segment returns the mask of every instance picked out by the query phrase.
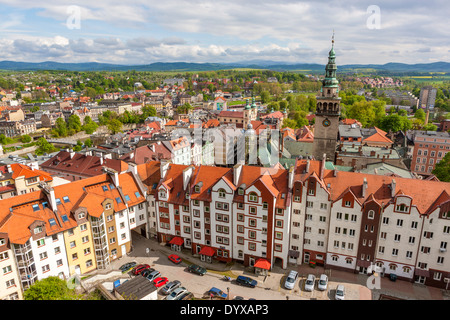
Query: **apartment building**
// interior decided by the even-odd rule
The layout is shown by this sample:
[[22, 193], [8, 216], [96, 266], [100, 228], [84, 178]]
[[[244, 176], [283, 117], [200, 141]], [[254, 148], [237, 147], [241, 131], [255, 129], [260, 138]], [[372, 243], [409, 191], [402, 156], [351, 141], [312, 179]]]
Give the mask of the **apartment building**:
[[289, 264], [299, 264], [313, 262], [331, 268], [369, 274], [375, 270], [384, 275], [394, 274], [400, 279], [443, 287], [450, 275], [450, 265], [446, 253], [450, 224], [448, 211], [450, 184], [438, 181], [412, 179], [352, 172], [341, 172], [327, 169], [325, 161], [298, 159], [295, 165], [288, 170], [280, 167], [267, 168], [239, 165], [229, 168], [186, 166], [167, 164], [161, 168], [161, 181], [157, 188], [158, 241], [169, 244], [179, 250], [183, 247], [200, 256], [206, 261], [216, 259], [225, 261], [234, 260], [251, 267], [260, 258], [284, 268]]
[[4, 286], [0, 285], [0, 296], [7, 298], [20, 298], [20, 294], [15, 294], [11, 288], [15, 287], [25, 290], [38, 280], [51, 276], [56, 276], [65, 279], [76, 274], [85, 274], [96, 269], [103, 269], [108, 267], [112, 261], [126, 255], [131, 249], [131, 230], [138, 231], [147, 224], [147, 191], [135, 170], [122, 173], [105, 168], [106, 173], [67, 184], [51, 187], [44, 181], [39, 182], [39, 190], [0, 201], [2, 207], [11, 209], [1, 212], [0, 234], [4, 235], [2, 242], [7, 245], [2, 248], [0, 264], [6, 264], [13, 260], [16, 266], [5, 266], [4, 274], [8, 274], [8, 283]]
[[411, 171], [418, 174], [427, 176], [432, 174], [436, 164], [442, 160], [446, 153], [450, 151], [450, 134], [447, 132], [442, 132], [418, 131], [413, 133], [412, 137], [414, 145], [412, 151]]

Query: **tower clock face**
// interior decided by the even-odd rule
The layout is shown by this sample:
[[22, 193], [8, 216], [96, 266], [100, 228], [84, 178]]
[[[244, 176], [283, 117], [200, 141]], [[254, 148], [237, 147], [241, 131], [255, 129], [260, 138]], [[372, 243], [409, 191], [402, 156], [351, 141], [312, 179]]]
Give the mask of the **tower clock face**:
[[330, 120], [326, 119], [325, 118], [322, 123], [324, 127], [326, 127], [330, 126]]

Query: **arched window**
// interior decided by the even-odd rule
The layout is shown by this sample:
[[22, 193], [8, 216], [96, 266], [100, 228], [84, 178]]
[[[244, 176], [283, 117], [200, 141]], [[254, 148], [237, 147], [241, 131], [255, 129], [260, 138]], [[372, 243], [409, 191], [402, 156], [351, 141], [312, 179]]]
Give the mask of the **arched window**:
[[225, 190], [221, 188], [221, 189], [218, 190], [219, 198], [225, 198], [226, 192]]

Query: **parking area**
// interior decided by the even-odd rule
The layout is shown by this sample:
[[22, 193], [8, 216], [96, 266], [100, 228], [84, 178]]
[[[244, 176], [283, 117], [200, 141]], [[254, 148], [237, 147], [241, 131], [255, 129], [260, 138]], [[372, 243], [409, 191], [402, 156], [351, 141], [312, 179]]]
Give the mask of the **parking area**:
[[[127, 262], [134, 261], [139, 264], [144, 263], [157, 270], [170, 281], [179, 280], [186, 289], [197, 299], [203, 298], [208, 290], [215, 287], [228, 294], [232, 300], [236, 295], [245, 299], [268, 300], [334, 300], [337, 286], [342, 283], [345, 288], [345, 300], [368, 300], [379, 299], [380, 295], [396, 297], [402, 299], [444, 299], [439, 289], [416, 285], [403, 281], [392, 283], [387, 278], [381, 279], [382, 290], [370, 290], [366, 285], [367, 275], [355, 274], [343, 271], [327, 270], [320, 267], [312, 268], [307, 265], [291, 266], [287, 270], [274, 266], [267, 276], [257, 275], [250, 269], [239, 263], [227, 265], [221, 262], [205, 263], [187, 251], [175, 252], [183, 259], [179, 265], [169, 260], [168, 255], [175, 253], [167, 246], [163, 246], [153, 240], [146, 239], [138, 234], [133, 233], [133, 251], [127, 256], [113, 262], [111, 267], [117, 271], [119, 267]], [[258, 281], [256, 288], [250, 288], [238, 285], [235, 280], [240, 275], [248, 276]], [[292, 289], [285, 289], [284, 284], [289, 271], [294, 269], [299, 272], [298, 278]], [[188, 272], [187, 267], [192, 264], [197, 264], [206, 268], [208, 272], [203, 276]], [[317, 283], [320, 275], [325, 273], [328, 275], [328, 285], [326, 290], [322, 291], [318, 290]], [[305, 284], [308, 274], [313, 274], [316, 278], [314, 288], [311, 292], [305, 291]], [[223, 275], [231, 276], [231, 281], [223, 281]], [[158, 289], [158, 299], [163, 299], [165, 295], [160, 294]]]

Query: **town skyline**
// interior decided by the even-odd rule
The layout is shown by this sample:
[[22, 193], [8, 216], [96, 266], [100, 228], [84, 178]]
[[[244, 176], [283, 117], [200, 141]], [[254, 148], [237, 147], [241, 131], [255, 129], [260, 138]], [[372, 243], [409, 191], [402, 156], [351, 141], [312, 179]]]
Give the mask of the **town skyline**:
[[47, 61], [81, 63], [88, 62], [111, 63], [126, 65], [147, 64], [157, 62], [232, 63], [244, 61], [261, 60], [289, 63], [326, 63], [323, 58], [330, 49], [333, 30], [335, 31], [335, 50], [339, 58], [338, 65], [353, 64], [383, 64], [391, 62], [400, 62], [409, 64], [450, 61], [449, 33], [445, 27], [445, 8], [448, 4], [440, 1], [422, 2], [400, 2], [393, 4], [380, 0], [376, 5], [366, 1], [355, 3], [350, 1], [339, 3], [335, 1], [325, 1], [321, 3], [285, 1], [281, 3], [272, 1], [252, 2], [233, 1], [222, 4], [204, 1], [187, 4], [177, 1], [170, 1], [163, 3], [134, 1], [124, 4], [111, 0], [96, 4], [85, 1], [62, 1], [56, 7], [52, 2], [42, 1], [35, 3], [25, 0], [16, 1], [0, 0], [5, 10], [2, 14], [0, 50], [0, 60], [31, 62]]

